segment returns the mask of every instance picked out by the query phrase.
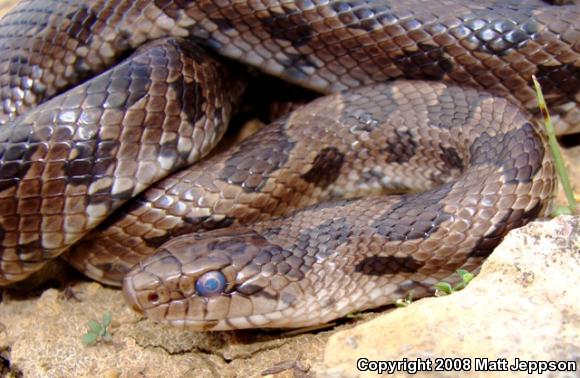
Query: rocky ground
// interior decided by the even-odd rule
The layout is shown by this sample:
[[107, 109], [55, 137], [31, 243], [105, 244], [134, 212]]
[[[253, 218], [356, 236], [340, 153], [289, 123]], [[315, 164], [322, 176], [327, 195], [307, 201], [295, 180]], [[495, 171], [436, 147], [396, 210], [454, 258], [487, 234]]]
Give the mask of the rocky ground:
[[[450, 296], [418, 300], [406, 308], [389, 308], [363, 314], [355, 319], [345, 320], [331, 327], [302, 333], [251, 331], [208, 333], [185, 332], [162, 327], [140, 317], [125, 306], [120, 291], [73, 276], [67, 290], [48, 289], [29, 294], [14, 289], [4, 290], [0, 307], [0, 371], [2, 376], [49, 377], [251, 377], [266, 375], [281, 377], [334, 377], [377, 376], [371, 372], [362, 373], [356, 369], [357, 358], [364, 357], [373, 360], [432, 360], [443, 357], [479, 358], [519, 360], [562, 360], [580, 362], [580, 306], [578, 302], [580, 250], [580, 217], [560, 217], [550, 221], [536, 222], [511, 233], [483, 266], [481, 272], [467, 288]], [[86, 347], [81, 340], [90, 319], [99, 319], [108, 311], [114, 316], [111, 326], [112, 340]], [[567, 163], [576, 187], [580, 187], [580, 146], [566, 151]], [[466, 376], [513, 376], [505, 372], [470, 372]], [[70, 270], [57, 264], [54, 274], [71, 277]], [[577, 377], [577, 372], [551, 372], [546, 376]], [[457, 373], [438, 372], [437, 376], [455, 377]], [[0, 15], [10, 1], [0, 1]]]

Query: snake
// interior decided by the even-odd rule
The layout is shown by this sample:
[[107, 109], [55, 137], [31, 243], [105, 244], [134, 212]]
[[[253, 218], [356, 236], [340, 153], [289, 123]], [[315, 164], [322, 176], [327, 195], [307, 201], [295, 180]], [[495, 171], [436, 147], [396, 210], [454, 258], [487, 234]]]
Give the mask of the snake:
[[[0, 158], [0, 285], [23, 280], [59, 255], [92, 279], [123, 288], [127, 304], [156, 321], [196, 330], [304, 327], [328, 322], [350, 313], [389, 304], [413, 291], [415, 298], [431, 294], [434, 283], [452, 278], [457, 269], [476, 270], [508, 232], [548, 213], [556, 185], [555, 172], [530, 79], [535, 74], [543, 88], [559, 133], [578, 132], [580, 6], [574, 4], [552, 5], [538, 0], [498, 1], [257, 0], [137, 0], [63, 1], [21, 0], [0, 22]], [[243, 97], [253, 69], [325, 95], [276, 120], [234, 147], [211, 155]]]

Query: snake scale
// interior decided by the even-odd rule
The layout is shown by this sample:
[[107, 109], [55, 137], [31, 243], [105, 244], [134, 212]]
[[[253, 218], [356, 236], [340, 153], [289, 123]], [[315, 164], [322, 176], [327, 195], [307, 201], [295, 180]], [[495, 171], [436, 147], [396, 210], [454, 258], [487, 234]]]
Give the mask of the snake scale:
[[[204, 331], [261, 327], [300, 327], [326, 322], [352, 312], [387, 304], [413, 290], [416, 297], [427, 295], [435, 282], [450, 278], [457, 268], [476, 269], [508, 231], [546, 213], [556, 184], [554, 170], [542, 129], [538, 126], [535, 96], [530, 83], [533, 73], [540, 79], [560, 133], [579, 131], [580, 6], [572, 4], [555, 6], [538, 0], [506, 1], [246, 0], [137, 0], [61, 1], [23, 0], [0, 21], [0, 93], [3, 110], [0, 142], [0, 283], [5, 285], [24, 279], [60, 254], [86, 275], [111, 285], [123, 285], [127, 302], [157, 321]], [[241, 63], [326, 95], [277, 120], [233, 148], [204, 158], [220, 139], [245, 90]]]

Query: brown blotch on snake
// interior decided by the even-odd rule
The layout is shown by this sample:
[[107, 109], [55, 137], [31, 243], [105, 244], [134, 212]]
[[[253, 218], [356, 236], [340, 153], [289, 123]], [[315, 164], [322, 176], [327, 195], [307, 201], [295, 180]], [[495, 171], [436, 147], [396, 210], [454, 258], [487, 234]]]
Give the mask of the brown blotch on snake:
[[450, 170], [456, 170], [463, 171], [465, 167], [462, 159], [456, 149], [452, 147], [448, 148], [441, 146], [441, 159], [444, 163], [446, 168]]
[[401, 272], [412, 273], [419, 271], [419, 270], [423, 264], [418, 262], [410, 256], [403, 257], [389, 256], [384, 257], [382, 256], [371, 256], [359, 262], [355, 268], [355, 271], [368, 275], [393, 275]]
[[309, 21], [303, 17], [299, 11], [292, 9], [292, 5], [281, 4], [281, 12], [273, 9], [269, 11], [267, 16], [258, 16], [259, 21], [261, 22], [266, 32], [270, 33], [270, 38], [286, 40], [296, 47], [307, 44], [310, 40], [314, 32]]
[[[546, 96], [564, 97], [564, 95], [573, 96], [580, 92], [580, 66], [577, 64], [570, 64], [552, 65], [540, 64], [538, 67], [538, 71], [537, 76], [543, 78], [542, 90]], [[564, 78], [569, 78], [569, 80], [565, 80]]]
[[325, 147], [317, 154], [310, 169], [302, 177], [306, 182], [314, 184], [319, 187], [326, 187], [336, 181], [339, 176], [341, 168], [344, 162], [344, 155], [337, 148], [331, 147]]
[[99, 22], [99, 16], [88, 6], [82, 6], [77, 10], [65, 16], [70, 20], [70, 23], [66, 29], [67, 34], [72, 38], [77, 40], [84, 44], [87, 44], [92, 36], [95, 23]]
[[240, 186], [246, 193], [259, 192], [268, 179], [269, 175], [285, 165], [290, 152], [295, 144], [285, 135], [283, 131], [280, 131], [280, 135], [273, 135], [273, 138], [262, 140], [256, 148], [252, 149], [251, 155], [246, 152], [247, 150], [242, 149], [238, 152], [233, 153], [229, 159], [224, 162], [224, 169], [218, 174], [219, 179], [231, 184]]
[[387, 157], [389, 163], [404, 163], [409, 161], [416, 153], [417, 144], [413, 137], [412, 133], [408, 130], [395, 130], [395, 136], [388, 140], [384, 150], [384, 152]]
[[444, 49], [436, 45], [431, 45], [422, 43], [418, 43], [418, 49], [396, 57], [394, 60], [395, 65], [402, 71], [405, 77], [416, 79], [420, 79], [441, 80], [445, 75], [453, 69], [453, 63], [448, 55], [446, 56]]

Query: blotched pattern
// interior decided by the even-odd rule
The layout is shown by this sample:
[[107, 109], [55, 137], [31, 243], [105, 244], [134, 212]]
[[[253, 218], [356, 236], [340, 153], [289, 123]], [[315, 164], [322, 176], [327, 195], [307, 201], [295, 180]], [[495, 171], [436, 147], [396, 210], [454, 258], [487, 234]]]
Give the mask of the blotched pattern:
[[[191, 225], [193, 230], [204, 229], [206, 219], [235, 219], [239, 224], [224, 229], [185, 235], [163, 243], [157, 254], [136, 265], [123, 281], [126, 298], [132, 305], [156, 321], [201, 330], [218, 330], [261, 327], [301, 327], [326, 322], [356, 311], [391, 303], [413, 290], [415, 298], [426, 295], [436, 282], [450, 279], [457, 269], [475, 270], [509, 231], [545, 213], [555, 186], [554, 168], [542, 133], [528, 115], [506, 100], [484, 92], [435, 83], [409, 81], [370, 86], [317, 100], [247, 140], [237, 153], [248, 155], [235, 170], [228, 168], [234, 176], [252, 170], [242, 164], [261, 152], [260, 140], [275, 138], [294, 144], [285, 166], [262, 178], [263, 190], [253, 199], [272, 205], [253, 210], [251, 202], [243, 202], [245, 192], [240, 183], [228, 183], [220, 174], [228, 155], [217, 155], [191, 170], [188, 184], [198, 192], [193, 196], [179, 195], [167, 184], [165, 194], [157, 190], [158, 198], [193, 212], [205, 212], [209, 217]], [[317, 204], [282, 217], [266, 219], [289, 206], [301, 206], [333, 198], [337, 193], [354, 194], [371, 188], [387, 190], [428, 190], [419, 194], [370, 197]], [[228, 284], [221, 295], [206, 297], [195, 286], [208, 272], [219, 272]], [[136, 218], [178, 219], [174, 213], [151, 202], [126, 216], [137, 224]], [[329, 164], [337, 169], [316, 170], [319, 155], [334, 155]], [[294, 190], [282, 197], [275, 196], [276, 188], [294, 186]], [[261, 221], [250, 223], [236, 214], [253, 214]], [[320, 181], [306, 174], [317, 170]], [[395, 148], [402, 143], [407, 149]]]
[[[458, 267], [475, 268], [508, 231], [543, 213], [554, 189], [553, 170], [544, 141], [532, 118], [509, 101], [534, 112], [537, 104], [529, 80], [534, 73], [541, 82], [560, 131], [574, 132], [580, 123], [578, 70], [580, 14], [578, 5], [550, 6], [538, 0], [512, 1], [411, 0], [403, 2], [370, 0], [294, 1], [139, 0], [67, 1], [23, 0], [0, 24], [0, 98], [5, 126], [0, 132], [0, 284], [22, 279], [84, 237], [66, 258], [89, 276], [116, 285], [129, 267], [161, 246], [162, 254], [143, 264], [126, 282], [128, 300], [158, 319], [202, 329], [297, 326], [323, 322], [350, 312], [389, 302], [414, 287], [421, 296], [434, 281], [447, 277]], [[219, 138], [242, 88], [210, 55], [190, 45], [191, 39], [217, 53], [320, 92], [352, 91], [320, 100], [278, 122], [235, 149], [188, 168], [189, 164], [203, 156]], [[210, 277], [227, 277], [224, 295], [201, 299], [196, 285], [205, 272]], [[427, 190], [420, 195], [352, 199], [365, 194]], [[227, 226], [231, 228], [172, 240], [177, 235]], [[438, 81], [382, 84], [400, 78]], [[294, 212], [288, 218], [267, 219]], [[79, 87], [73, 86], [103, 72]], [[122, 59], [140, 47], [129, 60]]]

